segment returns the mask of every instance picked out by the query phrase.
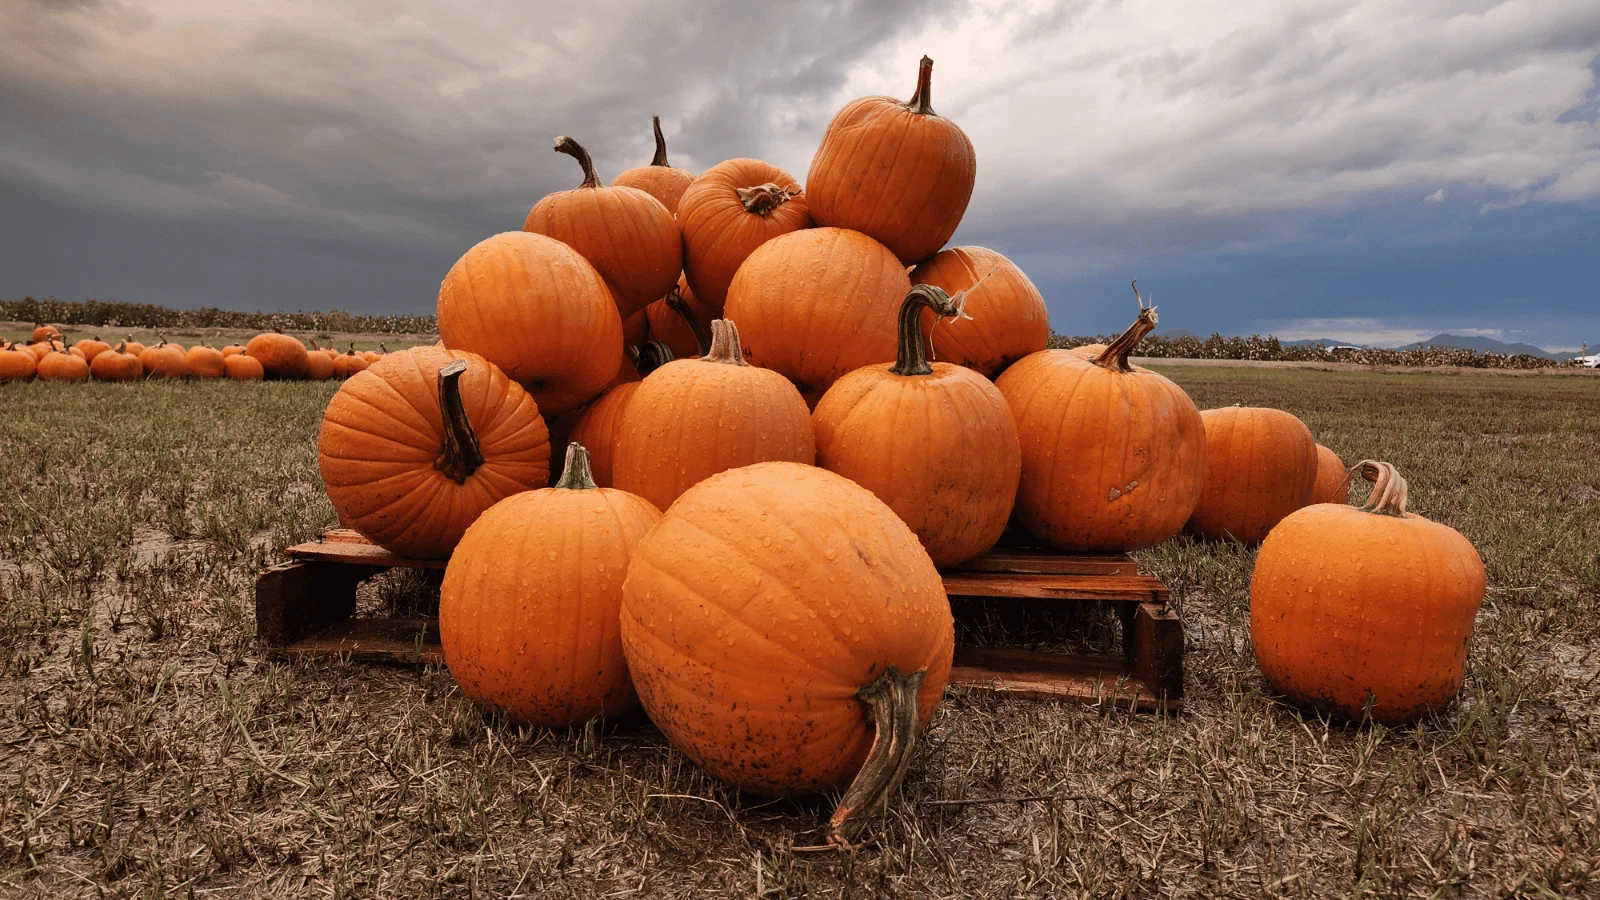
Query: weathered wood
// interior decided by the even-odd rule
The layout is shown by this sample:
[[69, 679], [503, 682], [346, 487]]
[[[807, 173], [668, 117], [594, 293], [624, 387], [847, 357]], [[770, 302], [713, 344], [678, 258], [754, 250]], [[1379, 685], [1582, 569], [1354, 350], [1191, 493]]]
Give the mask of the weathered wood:
[[1058, 575], [1136, 575], [1138, 570], [1134, 561], [1125, 554], [1089, 555], [1066, 554], [1032, 548], [1011, 548], [998, 546], [989, 552], [948, 569], [946, 573], [1001, 573], [1021, 575], [1039, 574]]
[[285, 554], [292, 559], [321, 561], [385, 569], [398, 568], [445, 569], [449, 560], [418, 560], [399, 556], [375, 544], [351, 529], [334, 529], [324, 534], [321, 539], [292, 546], [285, 550]]
[[400, 619], [352, 618], [321, 629], [283, 647], [273, 648], [274, 655], [280, 658], [336, 658], [367, 663], [392, 663], [416, 665], [444, 663], [436, 619]]
[[1181, 699], [1162, 700], [1143, 680], [1115, 657], [1057, 653], [1044, 653], [1008, 648], [957, 648], [950, 678], [951, 685], [992, 691], [1020, 698], [1064, 700], [1105, 704], [1138, 711], [1180, 710]]
[[1041, 574], [1027, 575], [951, 572], [942, 576], [947, 594], [955, 596], [1061, 600], [1096, 600], [1165, 603], [1168, 595], [1166, 587], [1157, 579], [1142, 575], [1061, 575]]
[[273, 646], [287, 645], [321, 627], [350, 618], [356, 612], [356, 584], [373, 573], [363, 568], [329, 563], [295, 561], [268, 568], [258, 576], [255, 589], [257, 634], [262, 641]]
[[1184, 634], [1180, 618], [1171, 608], [1163, 604], [1143, 603], [1134, 609], [1130, 622], [1125, 621], [1123, 638], [1125, 658], [1130, 666], [1159, 698], [1181, 699], [1183, 692], [1183, 670]]

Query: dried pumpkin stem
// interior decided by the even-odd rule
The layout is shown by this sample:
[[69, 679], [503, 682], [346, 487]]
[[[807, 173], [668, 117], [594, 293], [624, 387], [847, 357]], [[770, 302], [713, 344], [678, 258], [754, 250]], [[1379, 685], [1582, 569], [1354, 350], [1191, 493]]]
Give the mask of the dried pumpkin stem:
[[670, 348], [661, 341], [650, 340], [637, 348], [635, 363], [641, 376], [646, 375], [674, 360], [674, 356]]
[[711, 336], [693, 313], [687, 301], [683, 299], [680, 289], [675, 286], [665, 299], [667, 307], [678, 314], [688, 325], [693, 333], [697, 343], [697, 348], [702, 355], [708, 352], [711, 342]]
[[800, 192], [791, 191], [770, 182], [758, 186], [736, 188], [736, 193], [745, 210], [753, 214], [765, 216]]
[[461, 485], [485, 462], [477, 439], [463, 405], [458, 381], [467, 368], [467, 361], [458, 358], [438, 371], [439, 400], [444, 429], [443, 450], [433, 466]]
[[579, 188], [596, 188], [602, 185], [597, 175], [591, 158], [588, 152], [573, 139], [564, 135], [556, 137], [554, 141], [554, 150], [571, 156], [578, 160], [584, 174], [584, 181], [580, 184]]
[[655, 152], [650, 165], [666, 167], [670, 165], [667, 158], [666, 145], [663, 133], [661, 129], [659, 116], [652, 116], [652, 120], [655, 143]]
[[1141, 309], [1134, 323], [1094, 359], [1095, 363], [1110, 370], [1124, 372], [1133, 371], [1128, 358], [1139, 342], [1159, 324], [1155, 306], [1147, 306], [1137, 288], [1136, 280], [1133, 280], [1133, 289]]
[[584, 490], [599, 489], [593, 478], [589, 454], [586, 448], [576, 442], [569, 442], [567, 449], [563, 474], [555, 485], [555, 489]]
[[701, 359], [726, 364], [744, 366], [748, 364], [744, 358], [737, 329], [731, 320], [719, 319], [712, 322], [712, 340], [709, 352]]
[[1390, 463], [1372, 460], [1363, 460], [1350, 469], [1350, 474], [1359, 474], [1374, 485], [1366, 503], [1360, 508], [1371, 513], [1401, 517], [1405, 517], [1408, 494], [1407, 482]]
[[888, 796], [904, 777], [917, 741], [920, 722], [918, 704], [920, 689], [926, 670], [903, 674], [890, 666], [875, 680], [859, 689], [855, 695], [869, 708], [875, 728], [873, 741], [862, 767], [840, 800], [830, 822], [830, 844], [843, 849], [854, 849], [853, 839], [867, 819], [886, 803]]
[[903, 107], [914, 113], [922, 115], [936, 115], [931, 105], [931, 75], [933, 62], [931, 58], [925, 55], [920, 59], [918, 82], [915, 92], [910, 100]]
[[932, 374], [933, 370], [928, 360], [920, 324], [922, 307], [926, 306], [942, 317], [957, 315], [960, 311], [958, 305], [942, 288], [929, 284], [920, 284], [913, 287], [903, 301], [899, 315], [898, 333], [899, 343], [896, 364], [889, 369], [895, 374], [903, 376], [923, 376]]

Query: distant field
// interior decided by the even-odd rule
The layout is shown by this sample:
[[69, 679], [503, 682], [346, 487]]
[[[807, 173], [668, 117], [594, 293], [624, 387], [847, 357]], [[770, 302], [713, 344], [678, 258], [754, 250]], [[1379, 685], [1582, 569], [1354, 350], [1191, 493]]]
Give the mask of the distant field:
[[[163, 339], [189, 347], [203, 340], [219, 348], [229, 343], [242, 343], [259, 333], [260, 329], [216, 328], [177, 328], [169, 329], [84, 326], [69, 325], [62, 329], [67, 345], [86, 338], [98, 338], [115, 346], [119, 340], [131, 338], [147, 345], [159, 343]], [[434, 334], [399, 335], [385, 333], [290, 330], [284, 331], [306, 343], [315, 340], [320, 346], [346, 350], [353, 343], [357, 350], [377, 350], [381, 344], [392, 350], [437, 342], [438, 336]], [[28, 342], [35, 325], [23, 322], [0, 322], [0, 340]]]
[[[1189, 641], [1186, 711], [1173, 719], [951, 692], [872, 846], [852, 857], [792, 850], [821, 842], [829, 801], [774, 803], [737, 795], [704, 776], [642, 722], [553, 732], [518, 728], [478, 712], [440, 670], [265, 663], [253, 644], [252, 577], [286, 546], [335, 523], [318, 478], [313, 440], [331, 383], [7, 384], [0, 391], [0, 895], [23, 897], [173, 896], [793, 897], [1318, 896], [1597, 896], [1600, 878], [1600, 379], [1165, 365], [1201, 406], [1274, 405], [1296, 413], [1349, 463], [1368, 456], [1395, 462], [1411, 482], [1412, 510], [1460, 528], [1484, 553], [1490, 578], [1461, 702], [1426, 723], [1398, 730], [1336, 726], [1281, 706], [1266, 694], [1249, 652], [1247, 590], [1252, 550], [1179, 539], [1139, 555], [1181, 603]], [[428, 601], [421, 585], [395, 576], [363, 595], [369, 610]]]

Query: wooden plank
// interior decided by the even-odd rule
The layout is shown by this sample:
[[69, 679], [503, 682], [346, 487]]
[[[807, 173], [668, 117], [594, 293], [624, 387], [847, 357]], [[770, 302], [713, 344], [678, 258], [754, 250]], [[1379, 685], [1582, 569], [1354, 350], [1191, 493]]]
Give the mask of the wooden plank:
[[258, 576], [255, 587], [255, 601], [258, 639], [271, 646], [286, 645], [321, 627], [350, 617], [356, 609], [356, 586], [369, 572], [362, 568], [318, 562], [294, 561], [269, 568]]
[[1136, 563], [1125, 554], [1071, 554], [1034, 548], [996, 547], [988, 552], [949, 569], [950, 573], [972, 573], [976, 572], [1018, 574], [1092, 575], [1134, 575], [1138, 573]]
[[286, 549], [285, 554], [292, 559], [331, 562], [375, 568], [404, 568], [445, 569], [449, 560], [419, 560], [399, 556], [371, 542], [351, 529], [335, 529], [328, 532], [319, 540], [295, 545]]
[[954, 596], [1062, 600], [1099, 600], [1165, 603], [1169, 594], [1166, 588], [1158, 579], [1140, 575], [1021, 575], [978, 573], [945, 573], [943, 579], [947, 594]]
[[1179, 711], [1182, 699], [1163, 701], [1135, 674], [1114, 657], [1034, 652], [1008, 648], [982, 648], [964, 647], [957, 649], [950, 679], [950, 684], [989, 691], [1023, 699], [1046, 699], [1090, 703], [1103, 703], [1137, 711]]
[[1158, 698], [1179, 699], [1183, 694], [1183, 674], [1184, 634], [1181, 621], [1175, 611], [1162, 604], [1144, 603], [1136, 607], [1130, 621], [1124, 620], [1124, 647], [1127, 663], [1153, 691]]
[[414, 664], [444, 664], [436, 619], [352, 618], [321, 629], [286, 646], [273, 648], [274, 654], [280, 658], [345, 658], [357, 662]]

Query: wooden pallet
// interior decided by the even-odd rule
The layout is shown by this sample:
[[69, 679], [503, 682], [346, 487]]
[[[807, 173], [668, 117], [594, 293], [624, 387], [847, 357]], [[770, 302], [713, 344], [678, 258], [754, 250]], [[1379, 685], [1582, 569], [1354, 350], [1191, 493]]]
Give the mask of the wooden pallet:
[[[957, 647], [950, 683], [1019, 697], [1109, 704], [1144, 711], [1178, 711], [1182, 707], [1184, 642], [1181, 622], [1168, 603], [1168, 590], [1159, 580], [1141, 573], [1127, 554], [1077, 555], [1008, 543], [943, 574], [947, 593], [954, 599], [1026, 601], [1041, 604], [1080, 601], [1111, 601], [1117, 608], [1122, 627], [1121, 655], [1080, 655], [991, 647]], [[281, 658], [345, 658], [357, 661], [426, 664], [443, 662], [436, 619], [356, 618], [356, 587], [362, 580], [393, 568], [443, 570], [447, 561], [408, 559], [394, 555], [349, 529], [334, 529], [320, 539], [287, 548], [288, 562], [263, 571], [256, 584], [258, 635], [272, 655]]]

